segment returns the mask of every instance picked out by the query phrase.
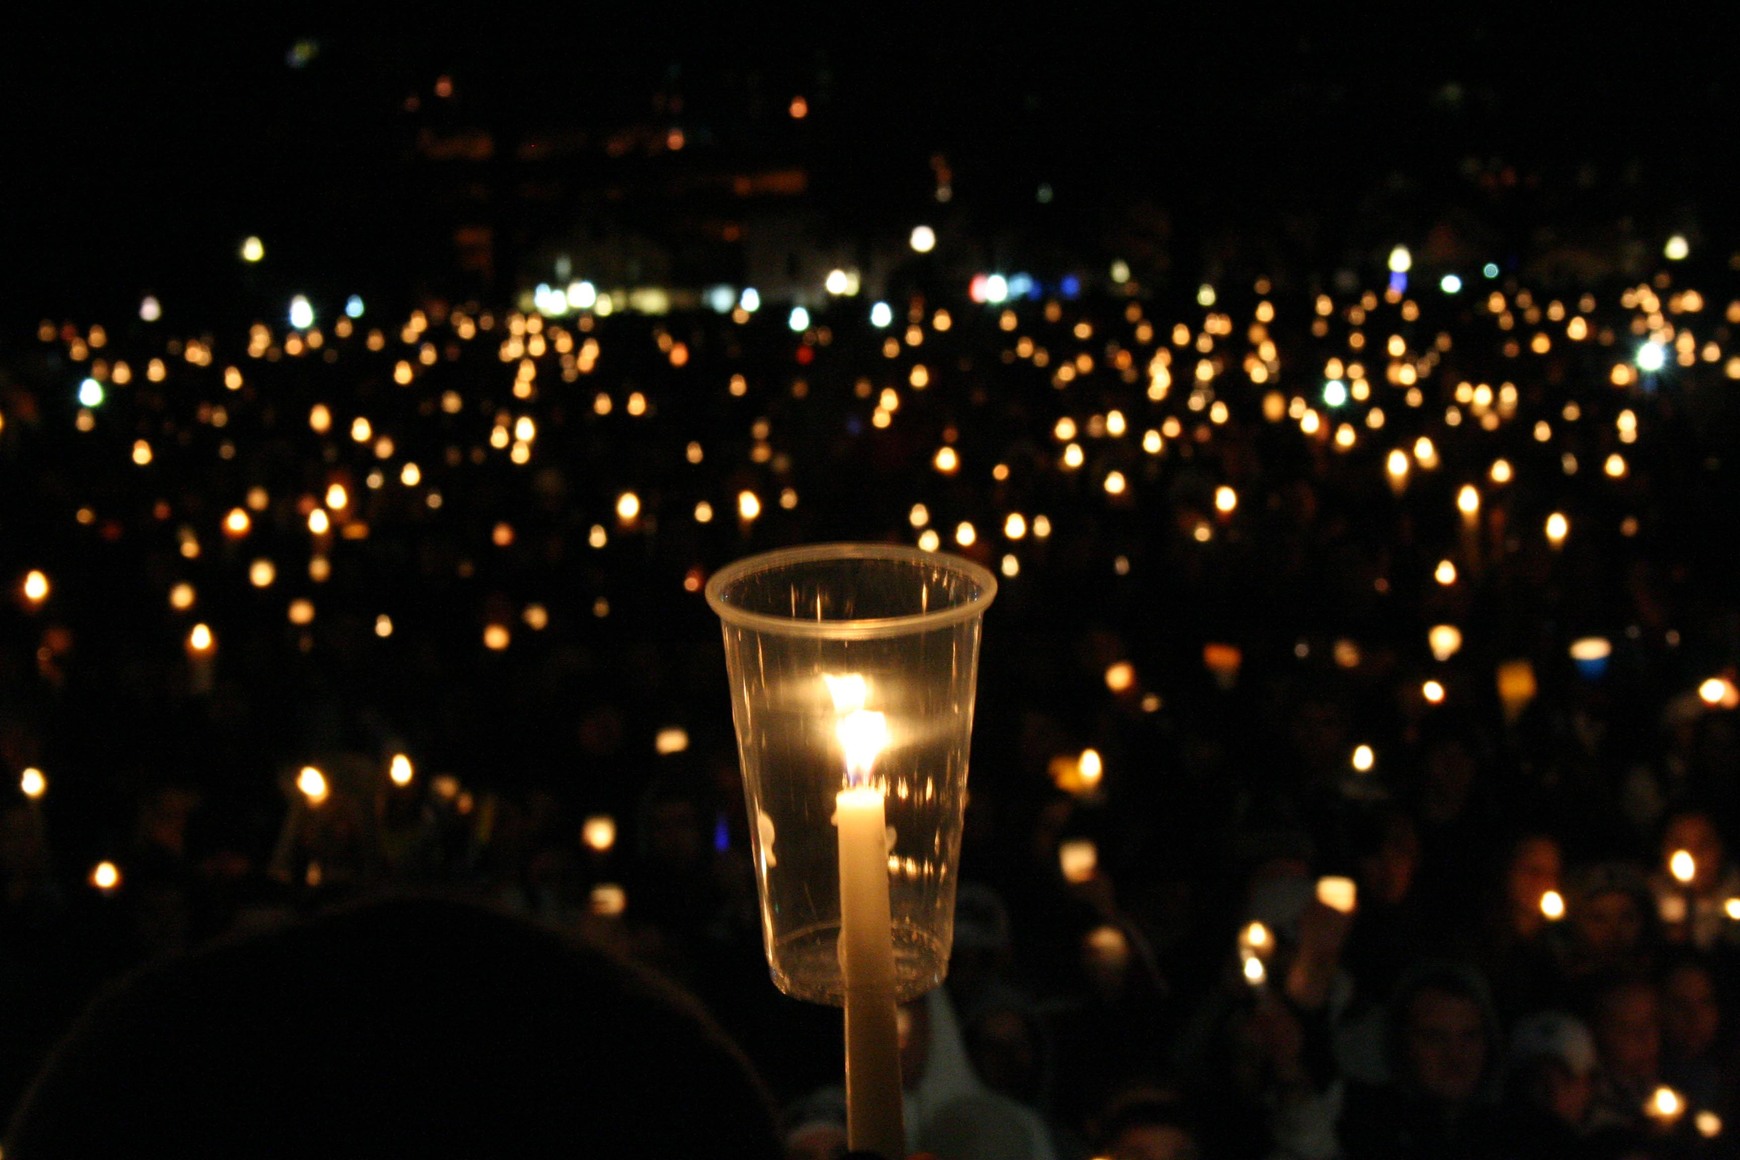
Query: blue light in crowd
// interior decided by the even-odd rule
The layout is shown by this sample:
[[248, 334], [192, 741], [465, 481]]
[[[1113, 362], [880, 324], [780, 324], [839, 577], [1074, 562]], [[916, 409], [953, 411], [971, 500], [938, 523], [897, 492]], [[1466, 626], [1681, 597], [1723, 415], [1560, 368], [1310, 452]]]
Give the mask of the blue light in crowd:
[[1039, 289], [1034, 279], [1026, 273], [1015, 273], [1008, 278], [1007, 289], [1009, 298], [1014, 299], [1036, 297]]
[[726, 853], [730, 847], [730, 833], [725, 813], [721, 811], [717, 814], [713, 837], [713, 845], [716, 853]]
[[1487, 262], [1483, 268], [1483, 273], [1486, 278], [1491, 279], [1496, 279], [1500, 274], [1499, 268], [1495, 263]]
[[1457, 274], [1445, 274], [1440, 281], [1440, 289], [1446, 294], [1452, 295], [1460, 292], [1463, 285], [1462, 281]]
[[726, 314], [730, 312], [737, 301], [737, 295], [735, 289], [728, 285], [721, 284], [711, 287], [706, 293], [706, 300], [710, 308], [720, 314]]
[[1066, 298], [1073, 299], [1079, 296], [1081, 289], [1080, 278], [1073, 274], [1063, 276], [1060, 285], [1060, 292]]
[[1405, 293], [1408, 282], [1408, 277], [1405, 271], [1393, 271], [1389, 278], [1388, 287], [1391, 292], [1398, 295]]
[[885, 328], [890, 325], [893, 319], [893, 313], [889, 303], [882, 301], [878, 301], [872, 307], [870, 313], [870, 320], [873, 326], [880, 328]]
[[345, 307], [345, 315], [352, 319], [358, 319], [364, 314], [365, 306], [363, 299], [358, 295], [352, 293], [347, 300]]
[[806, 308], [801, 306], [796, 306], [791, 311], [788, 318], [788, 326], [795, 332], [803, 332], [810, 324], [810, 315]]
[[739, 305], [746, 311], [753, 313], [759, 309], [761, 301], [758, 291], [751, 286], [743, 290], [739, 298]]

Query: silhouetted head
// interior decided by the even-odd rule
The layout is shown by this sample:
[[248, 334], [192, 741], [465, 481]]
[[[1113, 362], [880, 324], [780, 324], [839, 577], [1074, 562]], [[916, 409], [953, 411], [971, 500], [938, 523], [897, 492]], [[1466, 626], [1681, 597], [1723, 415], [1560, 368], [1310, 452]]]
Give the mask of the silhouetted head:
[[92, 1005], [54, 1055], [19, 1110], [4, 1150], [8, 1158], [117, 1155], [138, 1151], [177, 1156], [582, 1155], [601, 1157], [778, 1156], [771, 1106], [744, 1058], [690, 999], [648, 973], [604, 951], [486, 908], [434, 899], [400, 899], [362, 904], [279, 929], [225, 941], [126, 978]]

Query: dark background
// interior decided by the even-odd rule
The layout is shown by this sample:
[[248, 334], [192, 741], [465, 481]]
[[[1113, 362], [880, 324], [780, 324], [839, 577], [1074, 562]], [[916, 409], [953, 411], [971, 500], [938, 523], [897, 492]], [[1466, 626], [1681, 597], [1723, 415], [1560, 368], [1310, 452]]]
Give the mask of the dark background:
[[[1392, 240], [1455, 209], [1519, 248], [1545, 228], [1562, 238], [1597, 237], [1625, 218], [1692, 231], [1728, 203], [1734, 83], [1724, 59], [1734, 22], [1640, 8], [1623, 24], [1564, 6], [1455, 6], [1427, 15], [1372, 19], [1324, 9], [1278, 15], [1169, 6], [1136, 17], [1104, 8], [968, 18], [901, 6], [784, 18], [662, 12], [630, 5], [437, 16], [256, 6], [135, 7], [100, 14], [78, 5], [28, 16], [1, 41], [0, 243], [9, 318], [135, 302], [147, 290], [214, 307], [234, 299], [235, 247], [249, 233], [268, 238], [277, 275], [305, 286], [322, 279], [381, 294], [512, 290], [523, 277], [523, 255], [597, 206], [599, 190], [624, 187], [627, 167], [586, 149], [554, 166], [515, 153], [527, 141], [602, 137], [633, 127], [682, 127], [689, 146], [653, 172], [794, 162], [809, 173], [807, 200], [843, 238], [909, 228], [915, 214], [936, 212], [932, 156], [946, 156], [955, 195], [949, 209], [976, 230], [1078, 255], [1097, 248], [1141, 258], [1143, 239], [1160, 233], [1170, 270], [1188, 278], [1229, 250], [1321, 258]], [[488, 286], [452, 285], [452, 227], [460, 202], [486, 203], [498, 247]], [[460, 175], [418, 151], [419, 132], [487, 132], [495, 156]], [[636, 227], [663, 229], [693, 210], [678, 199]], [[801, 124], [785, 113], [797, 93], [813, 110]], [[453, 78], [451, 99], [431, 96], [438, 76]], [[289, 58], [298, 41], [314, 49], [299, 68]]]

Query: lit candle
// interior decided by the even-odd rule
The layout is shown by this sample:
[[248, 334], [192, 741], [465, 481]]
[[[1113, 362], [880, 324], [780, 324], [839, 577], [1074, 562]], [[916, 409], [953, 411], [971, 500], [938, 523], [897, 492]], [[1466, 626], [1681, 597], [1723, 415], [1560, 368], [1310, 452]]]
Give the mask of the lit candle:
[[1664, 1128], [1670, 1128], [1677, 1122], [1685, 1110], [1685, 1102], [1678, 1092], [1664, 1084], [1654, 1089], [1645, 1105], [1645, 1113]]
[[1478, 569], [1480, 565], [1480, 495], [1472, 484], [1465, 484], [1460, 488], [1457, 498], [1457, 506], [1461, 514], [1461, 540], [1464, 556], [1471, 569]]
[[845, 753], [845, 787], [836, 794], [841, 929], [839, 949], [844, 987], [848, 1144], [853, 1151], [872, 1151], [892, 1160], [905, 1155], [895, 971], [887, 864], [888, 860], [885, 793], [869, 779], [876, 758], [889, 742], [885, 715], [864, 709], [868, 689], [862, 675], [826, 678], [839, 718], [836, 731]]
[[1321, 903], [1343, 914], [1349, 914], [1354, 911], [1356, 904], [1356, 884], [1352, 879], [1338, 876], [1326, 876], [1318, 879], [1316, 886], [1316, 897]]
[[1092, 881], [1097, 871], [1097, 848], [1095, 843], [1088, 839], [1074, 839], [1061, 843], [1059, 850], [1060, 870], [1066, 882], [1077, 885]]
[[189, 687], [192, 694], [200, 696], [211, 694], [213, 687], [213, 659], [215, 651], [215, 638], [209, 627], [202, 622], [194, 626], [187, 638], [186, 647], [189, 663], [190, 682]]

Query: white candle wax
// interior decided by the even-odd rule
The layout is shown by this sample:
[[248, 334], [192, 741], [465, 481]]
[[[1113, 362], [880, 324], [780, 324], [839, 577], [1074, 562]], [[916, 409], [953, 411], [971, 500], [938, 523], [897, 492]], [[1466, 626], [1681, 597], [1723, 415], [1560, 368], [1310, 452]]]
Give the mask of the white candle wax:
[[840, 954], [844, 984], [848, 1142], [851, 1149], [875, 1152], [893, 1160], [905, 1156], [905, 1146], [887, 860], [884, 792], [872, 785], [856, 785], [840, 791], [836, 796], [841, 912]]

